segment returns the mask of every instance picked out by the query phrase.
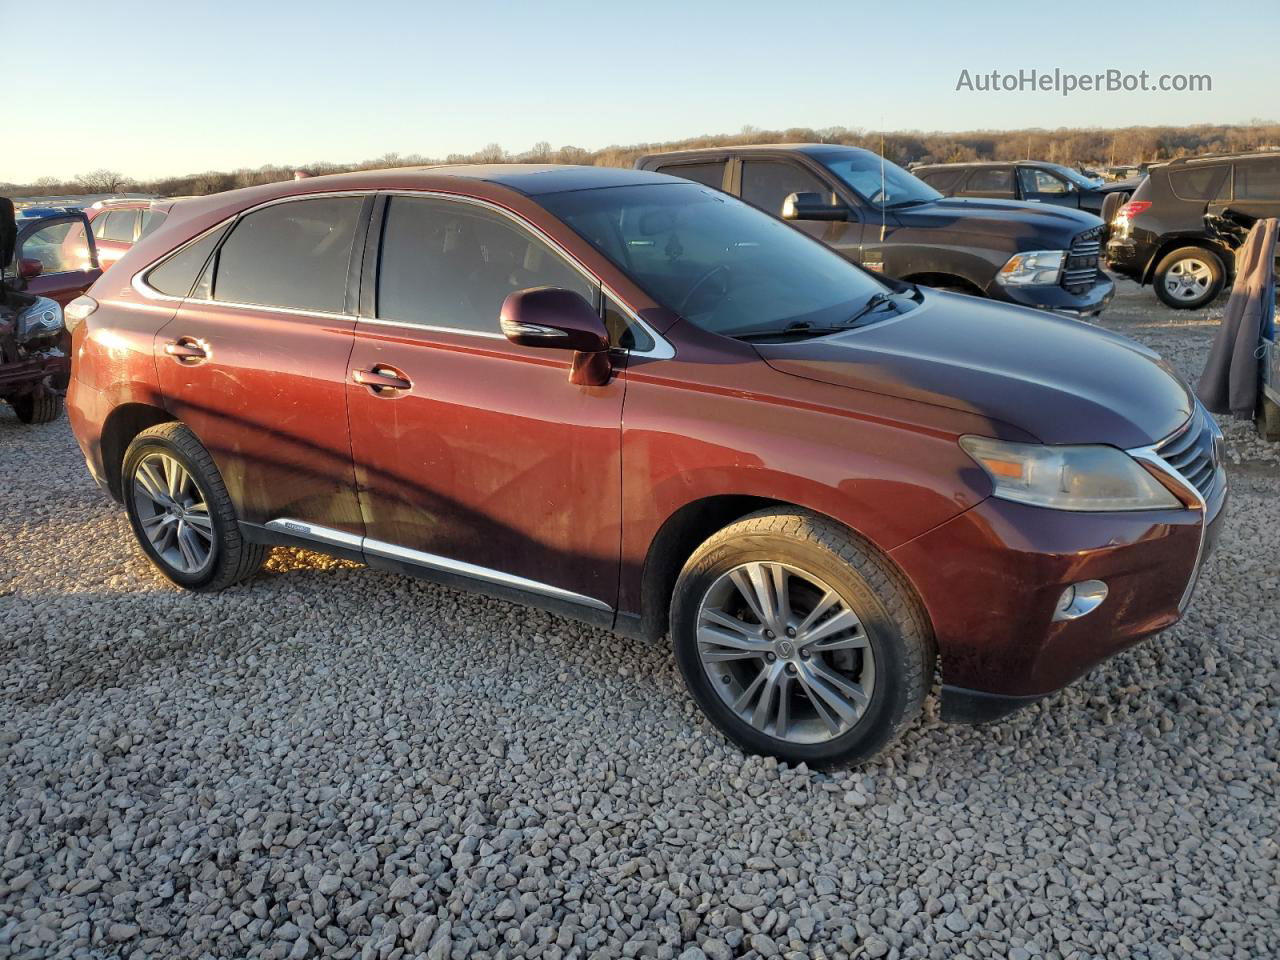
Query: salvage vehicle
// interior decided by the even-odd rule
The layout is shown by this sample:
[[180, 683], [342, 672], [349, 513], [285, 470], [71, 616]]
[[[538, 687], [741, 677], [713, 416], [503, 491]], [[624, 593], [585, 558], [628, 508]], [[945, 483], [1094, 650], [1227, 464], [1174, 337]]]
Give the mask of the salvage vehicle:
[[1226, 491], [1219, 431], [1185, 386], [1150, 350], [1079, 321], [917, 286], [860, 270], [817, 241], [718, 190], [661, 174], [596, 167], [493, 165], [360, 172], [250, 188], [188, 201], [68, 309], [76, 352], [68, 412], [92, 476], [124, 506], [142, 553], [177, 586], [210, 592], [251, 577], [275, 543], [300, 546], [538, 606], [633, 636], [670, 639], [689, 692], [710, 720], [743, 748], [822, 766], [862, 761], [918, 715], [940, 661], [943, 717], [966, 722], [999, 717], [1070, 683], [1105, 657], [1179, 621], [1222, 520]]
[[802, 144], [695, 149], [643, 156], [636, 163], [637, 168], [672, 174], [717, 188], [790, 223], [864, 268], [915, 283], [1031, 306], [1090, 316], [1099, 313], [1114, 296], [1114, 282], [1098, 269], [1105, 226], [1090, 213], [1041, 204], [948, 198], [898, 166], [869, 151], [840, 145]]
[[1228, 154], [1181, 159], [1149, 167], [1148, 177], [1117, 213], [1106, 248], [1107, 268], [1145, 284], [1151, 284], [1160, 300], [1173, 309], [1198, 309], [1210, 303], [1234, 280], [1234, 254], [1250, 223], [1260, 218], [1280, 216], [1280, 156], [1275, 151], [1244, 154]]
[[911, 172], [946, 196], [1004, 199], [1047, 203], [1083, 210], [1101, 216], [1107, 196], [1113, 193], [1130, 193], [1140, 184], [1141, 178], [1108, 182], [1097, 177], [1091, 178], [1072, 168], [1060, 164], [1038, 161], [989, 161], [920, 165]]
[[[0, 399], [8, 403], [22, 422], [32, 424], [49, 422], [61, 416], [70, 369], [70, 338], [65, 328], [62, 305], [84, 292], [99, 275], [86, 219], [82, 214], [59, 212], [40, 217], [24, 217], [19, 227], [11, 201], [0, 197]], [[87, 261], [74, 252], [85, 246]]]

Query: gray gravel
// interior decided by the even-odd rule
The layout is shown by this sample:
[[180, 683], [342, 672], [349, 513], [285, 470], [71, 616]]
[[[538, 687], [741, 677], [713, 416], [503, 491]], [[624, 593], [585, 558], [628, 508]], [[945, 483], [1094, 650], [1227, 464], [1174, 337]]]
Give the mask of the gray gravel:
[[[0, 957], [481, 957], [742, 957], [1259, 958], [1280, 955], [1278, 766], [1280, 452], [1231, 422], [1233, 513], [1189, 617], [1175, 629], [1107, 663], [1070, 690], [993, 728], [944, 727], [931, 700], [926, 719], [872, 766], [833, 776], [740, 755], [698, 716], [666, 651], [531, 611], [297, 551], [280, 549], [258, 580], [214, 597], [184, 595], [166, 585], [134, 549], [124, 517], [90, 482], [66, 423], [26, 429], [5, 410], [0, 428]], [[1128, 286], [1106, 323], [1150, 343], [1193, 377], [1213, 333], [1212, 314], [1173, 314]]]

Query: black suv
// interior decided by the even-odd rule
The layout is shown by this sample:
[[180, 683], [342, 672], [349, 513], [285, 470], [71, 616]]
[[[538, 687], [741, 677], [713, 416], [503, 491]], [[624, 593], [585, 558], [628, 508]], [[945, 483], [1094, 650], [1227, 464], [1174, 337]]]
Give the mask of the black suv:
[[1108, 195], [1133, 192], [1140, 182], [1139, 178], [1108, 183], [1098, 178], [1091, 178], [1072, 168], [1054, 163], [1035, 161], [985, 162], [921, 165], [913, 168], [912, 172], [944, 195], [950, 196], [1016, 200], [1047, 203], [1085, 210], [1100, 216]]
[[1114, 295], [1114, 284], [1098, 267], [1104, 227], [1100, 219], [1085, 212], [1040, 204], [946, 198], [908, 172], [870, 151], [841, 145], [803, 144], [711, 148], [647, 155], [637, 160], [636, 167], [682, 177], [722, 190], [790, 223], [864, 268], [907, 281], [1038, 307], [1089, 315], [1100, 312]]
[[1109, 268], [1143, 283], [1151, 283], [1160, 299], [1172, 308], [1199, 309], [1213, 300], [1234, 276], [1234, 252], [1248, 227], [1255, 219], [1280, 216], [1280, 151], [1180, 159], [1151, 167], [1148, 176], [1114, 218], [1106, 251]]

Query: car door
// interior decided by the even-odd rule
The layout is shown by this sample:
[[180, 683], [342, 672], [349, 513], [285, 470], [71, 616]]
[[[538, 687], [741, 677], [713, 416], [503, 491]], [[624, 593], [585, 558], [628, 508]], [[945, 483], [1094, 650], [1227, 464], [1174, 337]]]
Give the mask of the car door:
[[24, 281], [27, 293], [51, 298], [64, 306], [91, 286], [101, 276], [94, 239], [87, 219], [82, 212], [41, 218], [30, 223], [20, 225], [16, 239], [14, 260], [8, 271], [15, 275], [21, 260], [37, 260], [41, 266], [39, 274]]
[[362, 533], [347, 419], [345, 385], [355, 320], [348, 302], [348, 280], [360, 251], [371, 196], [331, 195], [271, 203], [243, 214], [219, 237], [208, 234], [185, 247], [201, 259], [221, 240], [189, 297], [190, 274], [175, 289], [165, 275], [171, 261], [165, 260], [142, 281], [170, 296], [185, 296], [172, 319], [156, 334], [154, 353], [166, 409], [190, 427], [210, 452], [243, 520], [255, 524], [317, 524], [357, 538]]
[[1020, 166], [1017, 170], [1022, 197], [1025, 201], [1049, 203], [1069, 207], [1078, 207], [1078, 194], [1067, 180], [1042, 168], [1030, 166]]
[[[783, 204], [790, 193], [817, 192], [833, 202], [845, 202], [830, 183], [808, 168], [788, 159], [746, 156], [741, 160], [738, 178], [738, 195], [742, 200], [780, 219]], [[863, 262], [863, 229], [856, 210], [850, 209], [849, 219], [842, 221], [819, 221], [791, 220], [787, 222], [840, 253], [854, 263]]]
[[960, 197], [969, 197], [1012, 200], [1016, 199], [1014, 171], [1010, 166], [994, 166], [974, 168], [956, 195]]
[[611, 610], [616, 599], [620, 532], [620, 436], [624, 380], [617, 374], [603, 387], [578, 386], [569, 382], [572, 352], [515, 346], [500, 333], [499, 311], [507, 294], [534, 286], [564, 287], [598, 299], [598, 286], [535, 232], [495, 207], [461, 199], [397, 194], [387, 197], [374, 218], [361, 301], [347, 390], [361, 509], [367, 533], [365, 552], [371, 563], [410, 568], [446, 580], [457, 577], [584, 609]]

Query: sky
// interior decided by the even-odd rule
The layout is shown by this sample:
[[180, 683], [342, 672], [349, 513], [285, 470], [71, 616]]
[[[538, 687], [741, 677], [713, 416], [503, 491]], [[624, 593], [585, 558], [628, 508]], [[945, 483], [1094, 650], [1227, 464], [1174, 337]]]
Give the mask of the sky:
[[[1279, 2], [1254, 0], [1207, 6], [1200, 0], [1161, 0], [1159, 4], [912, 2], [665, 2], [366, 0], [362, 3], [197, 2], [61, 1], [57, 5], [0, 0], [0, 33], [23, 49], [82, 56], [59, 67], [24, 59], [10, 65], [6, 117], [9, 147], [0, 153], [0, 182], [26, 182], [108, 168], [138, 179], [275, 164], [361, 161], [392, 153], [437, 156], [473, 152], [492, 142], [518, 153], [541, 141], [590, 149], [741, 130], [840, 126], [870, 130], [955, 130], [1247, 122], [1280, 119]], [[1210, 92], [984, 92], [956, 88], [963, 75], [1032, 71], [1076, 73], [1209, 74]], [[12, 134], [27, 129], [37, 149], [15, 149]]]

